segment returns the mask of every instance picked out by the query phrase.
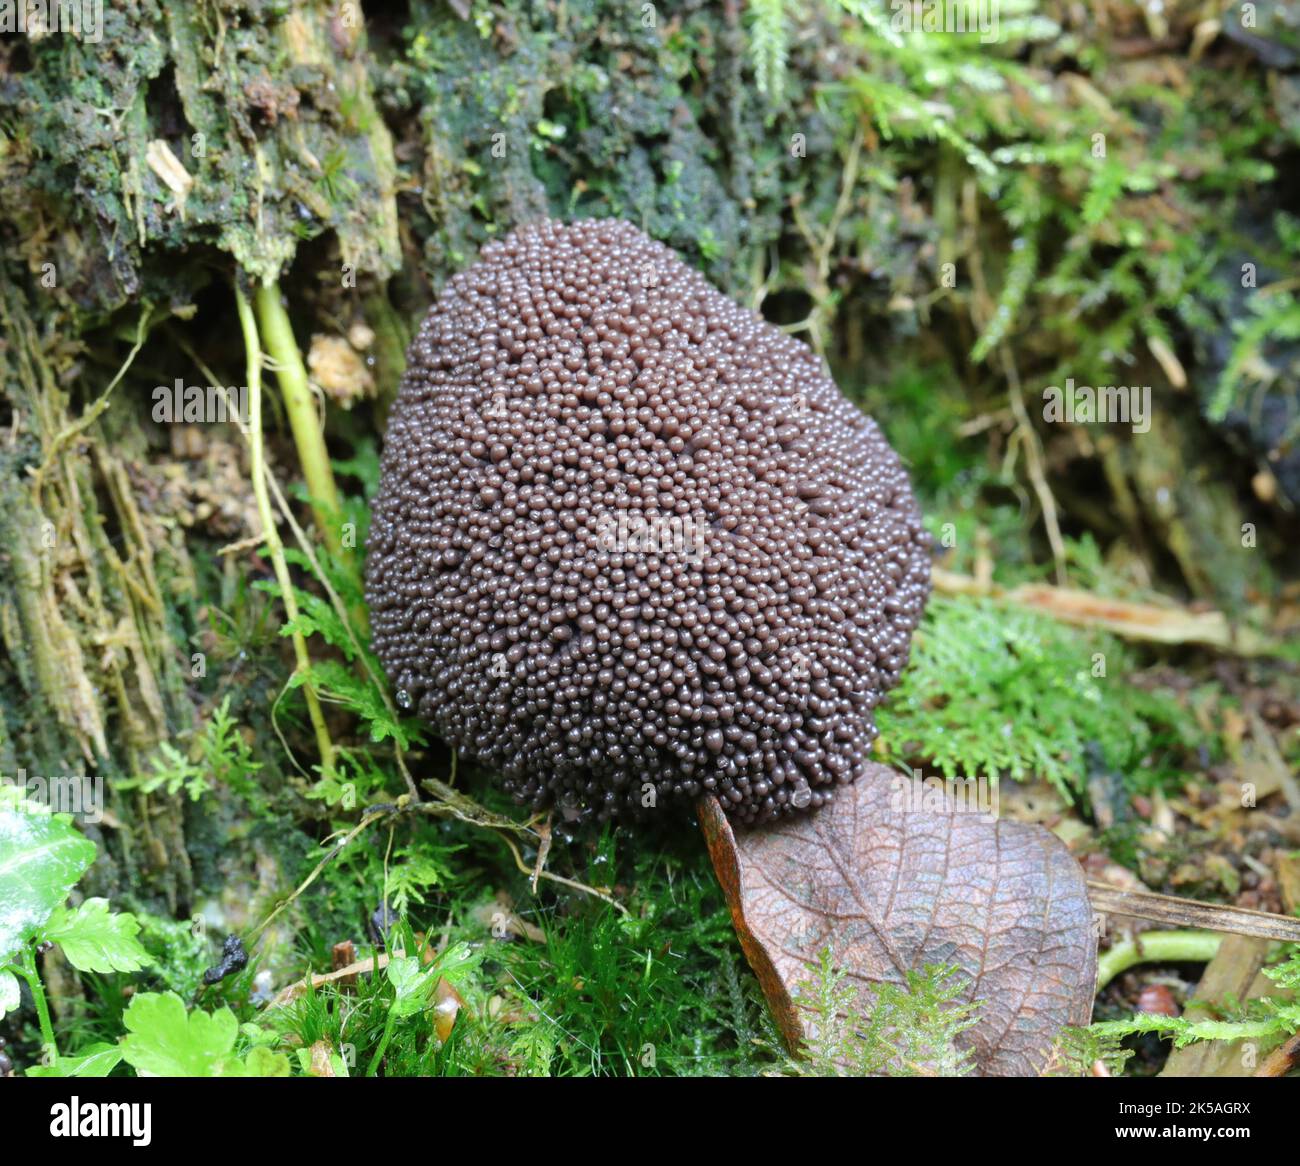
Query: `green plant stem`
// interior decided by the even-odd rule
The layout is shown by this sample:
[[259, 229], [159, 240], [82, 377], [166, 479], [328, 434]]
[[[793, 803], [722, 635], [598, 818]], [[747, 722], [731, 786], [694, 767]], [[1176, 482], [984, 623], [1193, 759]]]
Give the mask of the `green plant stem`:
[[57, 1062], [58, 1052], [47, 1001], [36, 963], [36, 957], [33, 949], [29, 946], [23, 953], [22, 963], [13, 967], [27, 982], [32, 994], [36, 1009], [43, 1045], [52, 1064]]
[[[248, 301], [236, 285], [236, 303], [246, 349], [249, 396], [249, 441], [252, 483], [264, 538], [290, 622], [296, 623], [298, 616], [296, 598], [270, 500], [265, 467], [261, 404], [261, 347], [257, 323]], [[310, 677], [311, 662], [305, 638], [298, 630], [291, 634], [297, 670], [303, 677], [303, 689], [310, 720], [314, 730], [324, 776], [332, 775], [335, 763], [334, 750], [317, 693]]]
[[1098, 958], [1098, 992], [1118, 975], [1132, 966], [1144, 963], [1209, 962], [1217, 952], [1223, 937], [1215, 932], [1189, 930], [1176, 931], [1149, 931], [1115, 945]]
[[283, 303], [277, 281], [270, 281], [256, 288], [254, 301], [260, 333], [265, 339], [267, 351], [273, 360], [317, 526], [331, 552], [339, 554], [343, 548], [339, 526], [341, 510], [338, 492], [305, 366]]
[[396, 1017], [396, 1008], [390, 1008], [379, 1046], [374, 1054], [366, 1072], [366, 1077], [372, 1077], [376, 1075], [378, 1066], [390, 1042], [394, 1029]]

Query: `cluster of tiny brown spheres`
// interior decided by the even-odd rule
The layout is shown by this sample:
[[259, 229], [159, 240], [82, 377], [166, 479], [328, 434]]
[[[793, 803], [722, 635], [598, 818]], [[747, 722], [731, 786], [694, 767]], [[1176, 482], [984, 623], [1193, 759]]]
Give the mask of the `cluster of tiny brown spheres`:
[[416, 338], [388, 429], [369, 542], [367, 586], [375, 648], [400, 695], [462, 752], [499, 771], [517, 798], [573, 816], [632, 817], [684, 805], [711, 790], [737, 822], [757, 822], [821, 805], [856, 772], [874, 737], [873, 708], [900, 673], [929, 589], [928, 541], [903, 468], [875, 425], [842, 397], [809, 348], [727, 298], [667, 249], [620, 220], [533, 224], [483, 248], [480, 261], [451, 280]]

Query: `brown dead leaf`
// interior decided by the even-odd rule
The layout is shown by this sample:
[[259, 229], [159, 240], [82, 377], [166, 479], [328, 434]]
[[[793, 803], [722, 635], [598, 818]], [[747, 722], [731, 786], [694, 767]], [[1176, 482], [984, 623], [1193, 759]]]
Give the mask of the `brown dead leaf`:
[[453, 986], [444, 978], [440, 978], [435, 987], [435, 1000], [433, 1020], [435, 1032], [439, 1040], [443, 1042], [449, 1039], [460, 1011], [464, 1006], [464, 1000]]
[[361, 354], [342, 336], [318, 334], [313, 335], [307, 359], [312, 378], [329, 397], [345, 408], [351, 408], [355, 401], [372, 394], [375, 387], [374, 379]]
[[332, 1046], [328, 1040], [319, 1040], [310, 1047], [310, 1061], [307, 1075], [314, 1077], [337, 1077], [330, 1059], [334, 1051]]
[[492, 901], [478, 906], [473, 911], [473, 918], [483, 926], [490, 929], [495, 939], [525, 938], [533, 942], [545, 942], [545, 933], [541, 928], [520, 916], [513, 908], [509, 894], [502, 890], [497, 892]]
[[787, 1041], [795, 1048], [804, 1040], [803, 1022], [792, 995], [810, 977], [823, 949], [860, 985], [905, 984], [905, 972], [932, 964], [956, 964], [969, 982], [964, 999], [979, 1001], [979, 1023], [958, 1038], [958, 1045], [971, 1051], [977, 1074], [991, 1076], [1039, 1075], [1061, 1028], [1089, 1022], [1096, 978], [1096, 946], [1087, 889], [1081, 869], [1060, 841], [1042, 827], [969, 813], [903, 812], [890, 806], [895, 771], [870, 763], [863, 775], [818, 813], [736, 833], [713, 797], [701, 801], [700, 814], [711, 855], [741, 941]]

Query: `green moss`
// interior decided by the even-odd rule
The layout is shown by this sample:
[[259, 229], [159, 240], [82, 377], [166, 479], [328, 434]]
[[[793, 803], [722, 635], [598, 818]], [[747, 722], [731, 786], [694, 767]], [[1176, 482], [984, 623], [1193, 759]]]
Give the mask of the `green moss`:
[[428, 183], [422, 202], [434, 219], [425, 247], [425, 261], [435, 280], [469, 260], [484, 240], [524, 219], [549, 214], [565, 218], [612, 215], [627, 218], [697, 262], [723, 287], [751, 287], [757, 263], [779, 229], [781, 140], [763, 135], [761, 102], [736, 83], [743, 40], [739, 26], [728, 27], [702, 11], [678, 20], [597, 0], [566, 3], [559, 21], [548, 11], [512, 3], [495, 6], [492, 34], [434, 4], [413, 6], [400, 89], [421, 108]]
[[105, 34], [97, 45], [66, 36], [50, 37], [32, 49], [34, 67], [0, 105], [10, 119], [21, 109], [20, 132], [7, 142], [3, 180], [7, 203], [22, 217], [31, 267], [52, 261], [58, 269], [58, 293], [94, 319], [143, 293], [158, 301], [186, 302], [204, 280], [196, 249], [216, 246], [256, 279], [274, 281], [293, 259], [300, 240], [332, 232], [344, 263], [354, 271], [389, 275], [400, 264], [391, 139], [375, 108], [365, 66], [364, 29], [338, 20], [333, 4], [261, 5], [229, 0], [203, 5], [161, 5], [151, 1], [126, 11], [104, 6]]
[[[468, 978], [456, 986], [468, 1005], [446, 1045], [432, 1039], [426, 1016], [396, 1025], [383, 1057], [384, 1075], [689, 1075], [754, 1072], [780, 1062], [779, 1043], [743, 962], [726, 907], [699, 838], [691, 831], [680, 842], [633, 847], [631, 836], [618, 835], [628, 851], [619, 854], [613, 833], [575, 844], [556, 843], [550, 868], [596, 883], [621, 882], [627, 914], [595, 899], [545, 890], [534, 900], [523, 877], [478, 833], [449, 825], [435, 828], [420, 826], [412, 842], [425, 857], [459, 850], [428, 902], [415, 904], [392, 940], [412, 950], [426, 927], [442, 941], [468, 943], [479, 955]], [[345, 997], [332, 987], [322, 988], [271, 1018], [279, 1029], [308, 1044], [319, 1039], [354, 1046], [357, 1064], [367, 1065], [382, 1037], [392, 990], [381, 978], [363, 977], [356, 993]], [[321, 900], [350, 905], [341, 913], [312, 911], [315, 934], [356, 937], [356, 915], [373, 909], [383, 879], [376, 865], [383, 851], [360, 847], [330, 870]], [[535, 940], [517, 939], [503, 921], [510, 910], [497, 900], [481, 902], [482, 887], [507, 889], [520, 918], [541, 933]], [[313, 960], [329, 961], [326, 947]], [[342, 930], [328, 931], [331, 917]]]
[[1071, 800], [1078, 797], [1098, 767], [1125, 773], [1130, 788], [1148, 788], [1176, 770], [1184, 752], [1201, 740], [1190, 715], [1172, 696], [1132, 684], [1130, 651], [1112, 637], [1078, 631], [1031, 612], [992, 601], [934, 597], [914, 641], [911, 666], [876, 715], [885, 756], [896, 760], [927, 761], [947, 777], [1047, 779]]

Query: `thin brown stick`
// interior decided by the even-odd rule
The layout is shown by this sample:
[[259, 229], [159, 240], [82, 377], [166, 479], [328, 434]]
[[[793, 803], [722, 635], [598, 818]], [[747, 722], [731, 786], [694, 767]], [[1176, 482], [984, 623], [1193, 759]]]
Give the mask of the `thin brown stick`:
[[1026, 456], [1026, 468], [1041, 508], [1045, 527], [1054, 560], [1057, 583], [1063, 585], [1067, 579], [1065, 548], [1055, 498], [1047, 481], [1045, 456], [1040, 438], [1030, 419], [1024, 400], [1018, 371], [1008, 345], [1000, 344], [999, 355], [1008, 386], [1010, 405], [1019, 431], [1022, 435]]
[[538, 881], [544, 871], [546, 862], [552, 843], [552, 831], [551, 827], [552, 815], [548, 813], [546, 820], [537, 827], [540, 840], [536, 862], [531, 880], [531, 888], [533, 895], [537, 894]]
[[[548, 870], [536, 868], [540, 876], [556, 883], [597, 897], [608, 903], [625, 916], [630, 916], [630, 911], [607, 890], [562, 877]], [[500, 836], [510, 851], [518, 868], [522, 873], [531, 877], [534, 871], [525, 863], [518, 847], [509, 835], [502, 833]]]
[[1256, 1072], [1254, 1077], [1283, 1077], [1297, 1067], [1300, 1062], [1300, 1033], [1296, 1033], [1284, 1044], [1269, 1055]]
[[1127, 639], [1167, 644], [1196, 644], [1240, 655], [1257, 655], [1275, 653], [1277, 644], [1250, 628], [1232, 626], [1223, 611], [1195, 611], [1174, 603], [1141, 603], [1101, 596], [1076, 589], [1040, 584], [1025, 584], [1009, 590], [984, 583], [976, 577], [936, 568], [932, 573], [937, 594], [987, 596], [1033, 610], [1070, 625], [1102, 629]]
[[285, 1005], [293, 1001], [310, 987], [317, 988], [327, 984], [383, 969], [387, 966], [389, 958], [388, 953], [380, 953], [375, 956], [362, 959], [330, 972], [315, 974], [293, 983], [281, 990], [270, 1002], [267, 1007], [273, 1008]]
[[1264, 912], [1151, 893], [1123, 890], [1098, 881], [1088, 880], [1089, 898], [1094, 909], [1110, 914], [1125, 915], [1178, 926], [1244, 935], [1285, 942], [1300, 942], [1300, 919]]

